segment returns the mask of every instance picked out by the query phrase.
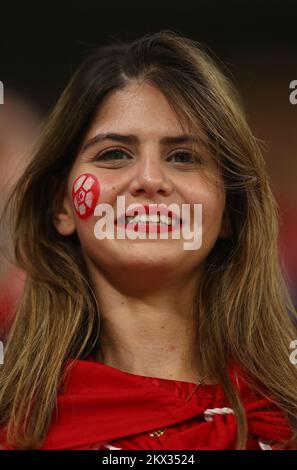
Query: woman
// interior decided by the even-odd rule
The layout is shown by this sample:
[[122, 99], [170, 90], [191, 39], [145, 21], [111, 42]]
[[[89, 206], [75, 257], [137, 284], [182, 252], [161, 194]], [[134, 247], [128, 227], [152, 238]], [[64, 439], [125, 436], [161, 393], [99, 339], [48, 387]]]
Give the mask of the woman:
[[[239, 449], [288, 448], [296, 446], [296, 370], [289, 360], [289, 344], [297, 336], [289, 313], [294, 314], [280, 271], [277, 250], [277, 214], [261, 152], [246, 122], [236, 94], [228, 81], [196, 42], [169, 31], [162, 31], [126, 44], [119, 43], [96, 49], [75, 74], [52, 113], [30, 164], [15, 189], [10, 205], [13, 222], [16, 260], [28, 275], [23, 297], [6, 347], [1, 376], [0, 414], [2, 421], [2, 443], [5, 448], [48, 449], [116, 448], [127, 449]], [[164, 226], [171, 236], [180, 221], [168, 208], [173, 203], [177, 209], [190, 208], [188, 222], [191, 229], [200, 227], [193, 220], [197, 204], [202, 206], [202, 237], [200, 246], [190, 250], [184, 248], [184, 237], [161, 239]], [[108, 230], [122, 223], [127, 235], [155, 226], [156, 238], [103, 237], [98, 227], [99, 204], [115, 209], [120, 197], [125, 197], [124, 211], [115, 214]], [[127, 209], [130, 204], [141, 206], [143, 219], [127, 227]], [[166, 219], [146, 219], [147, 209], [162, 203]]]

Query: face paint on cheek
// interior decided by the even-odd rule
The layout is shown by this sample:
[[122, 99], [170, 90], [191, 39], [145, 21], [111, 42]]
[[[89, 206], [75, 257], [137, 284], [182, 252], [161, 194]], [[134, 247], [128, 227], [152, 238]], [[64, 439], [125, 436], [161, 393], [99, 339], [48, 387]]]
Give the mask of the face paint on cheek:
[[82, 219], [86, 219], [93, 215], [96, 204], [100, 194], [100, 186], [99, 182], [96, 177], [92, 174], [87, 173], [81, 175], [77, 178], [75, 180], [72, 187], [72, 197], [75, 209], [78, 216]]

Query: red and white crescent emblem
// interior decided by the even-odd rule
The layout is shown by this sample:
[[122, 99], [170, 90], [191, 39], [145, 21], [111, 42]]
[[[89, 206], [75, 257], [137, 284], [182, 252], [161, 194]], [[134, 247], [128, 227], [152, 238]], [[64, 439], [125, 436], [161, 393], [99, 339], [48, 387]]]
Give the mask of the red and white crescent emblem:
[[85, 219], [93, 215], [94, 209], [100, 194], [100, 189], [99, 182], [95, 176], [91, 174], [87, 173], [81, 175], [74, 181], [72, 189], [72, 196], [77, 215], [82, 219]]

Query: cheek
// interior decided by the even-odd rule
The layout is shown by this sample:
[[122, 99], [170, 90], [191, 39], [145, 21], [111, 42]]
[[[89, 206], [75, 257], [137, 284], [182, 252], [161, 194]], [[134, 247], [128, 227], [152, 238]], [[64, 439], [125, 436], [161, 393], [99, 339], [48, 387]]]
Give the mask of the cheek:
[[205, 229], [211, 227], [215, 227], [220, 225], [220, 221], [224, 210], [225, 202], [225, 198], [224, 191], [219, 187], [213, 186], [200, 181], [197, 185], [197, 181], [188, 187], [193, 188], [198, 188], [193, 191], [188, 191], [185, 197], [186, 202], [191, 204], [191, 206], [194, 204], [202, 204], [202, 211], [203, 225]]
[[76, 178], [72, 187], [72, 198], [75, 209], [77, 214], [80, 219], [86, 219], [93, 215], [94, 210], [100, 195], [100, 185], [98, 180], [95, 175], [89, 173], [85, 173]]
[[224, 200], [219, 194], [217, 195], [210, 194], [205, 200], [202, 208], [203, 216], [203, 235], [212, 238], [215, 240], [218, 236], [221, 228], [224, 208]]

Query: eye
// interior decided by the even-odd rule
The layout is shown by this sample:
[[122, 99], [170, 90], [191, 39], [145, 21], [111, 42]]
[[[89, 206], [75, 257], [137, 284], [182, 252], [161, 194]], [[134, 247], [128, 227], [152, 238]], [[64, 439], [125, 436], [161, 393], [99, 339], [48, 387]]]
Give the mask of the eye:
[[178, 151], [174, 152], [170, 157], [169, 155], [168, 159], [179, 157], [178, 158], [179, 161], [176, 161], [176, 163], [190, 163], [194, 164], [201, 163], [202, 161], [201, 157], [198, 155], [194, 153], [188, 151], [182, 150], [183, 151]]
[[113, 148], [115, 149], [110, 149], [98, 155], [96, 155], [94, 159], [97, 161], [106, 161], [106, 162], [114, 160], [123, 160], [123, 158], [121, 157], [125, 156], [131, 159], [132, 157], [127, 154], [126, 152], [121, 149], [117, 148]]

